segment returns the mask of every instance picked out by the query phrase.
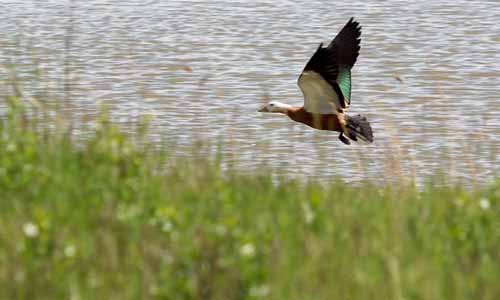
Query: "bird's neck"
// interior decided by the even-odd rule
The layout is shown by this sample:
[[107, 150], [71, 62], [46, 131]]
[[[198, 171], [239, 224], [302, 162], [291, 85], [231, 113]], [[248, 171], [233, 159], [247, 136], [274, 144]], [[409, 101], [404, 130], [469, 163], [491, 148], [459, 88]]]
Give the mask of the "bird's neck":
[[297, 115], [295, 114], [300, 114], [300, 112], [304, 110], [303, 107], [298, 106], [294, 106], [288, 105], [287, 106], [284, 112], [282, 113], [284, 113], [293, 119], [292, 116]]

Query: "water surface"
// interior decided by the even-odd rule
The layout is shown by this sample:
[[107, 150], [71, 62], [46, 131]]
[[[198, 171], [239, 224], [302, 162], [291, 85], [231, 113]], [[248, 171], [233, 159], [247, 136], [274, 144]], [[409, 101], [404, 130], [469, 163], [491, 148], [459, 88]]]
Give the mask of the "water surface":
[[[500, 62], [500, 8], [497, 1], [416, 1], [378, 0], [338, 2], [333, 6], [331, 1], [202, 1], [97, 1], [52, 1], [1, 1], [0, 6], [0, 63], [4, 66], [12, 63], [25, 82], [25, 89], [46, 99], [64, 99], [64, 78], [69, 77], [72, 117], [78, 124], [89, 122], [99, 109], [99, 102], [111, 105], [113, 117], [125, 125], [135, 124], [144, 113], [154, 115], [152, 138], [176, 140], [179, 156], [199, 137], [219, 145], [226, 161], [249, 171], [262, 163], [291, 176], [339, 178], [354, 182], [368, 178], [384, 180], [415, 176], [420, 182], [440, 169], [458, 180], [469, 182], [485, 182], [499, 173], [500, 115], [499, 86]], [[313, 130], [279, 115], [257, 113], [258, 107], [270, 99], [292, 104], [302, 104], [302, 95], [296, 83], [298, 75], [320, 42], [328, 42], [352, 15], [363, 25], [361, 54], [353, 71], [352, 113], [363, 113], [372, 121], [375, 137], [375, 144], [346, 146], [338, 141], [337, 134]], [[0, 79], [6, 80], [5, 68], [0, 73]]]

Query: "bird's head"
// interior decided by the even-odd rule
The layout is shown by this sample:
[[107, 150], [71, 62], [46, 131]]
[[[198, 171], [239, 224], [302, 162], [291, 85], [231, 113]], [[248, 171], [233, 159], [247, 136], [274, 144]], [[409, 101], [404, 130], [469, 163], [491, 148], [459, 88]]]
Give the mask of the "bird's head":
[[287, 111], [290, 107], [289, 105], [276, 101], [271, 101], [258, 110], [260, 112], [282, 113], [287, 113]]

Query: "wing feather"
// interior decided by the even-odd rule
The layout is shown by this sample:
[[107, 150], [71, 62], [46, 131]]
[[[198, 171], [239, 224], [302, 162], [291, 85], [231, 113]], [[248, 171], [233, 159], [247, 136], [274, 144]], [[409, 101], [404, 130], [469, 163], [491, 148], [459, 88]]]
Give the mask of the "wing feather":
[[333, 114], [338, 112], [337, 108], [339, 105], [339, 96], [328, 82], [319, 74], [313, 71], [305, 71], [300, 76], [298, 84], [304, 96], [304, 106], [305, 110], [311, 113], [322, 114]]
[[318, 112], [325, 113], [328, 109], [330, 113], [337, 113], [344, 110], [349, 106], [351, 98], [351, 69], [355, 63], [359, 54], [361, 29], [358, 23], [351, 18], [343, 28], [325, 49], [321, 43], [308, 62], [299, 78], [298, 83], [304, 95], [304, 107], [311, 112]]

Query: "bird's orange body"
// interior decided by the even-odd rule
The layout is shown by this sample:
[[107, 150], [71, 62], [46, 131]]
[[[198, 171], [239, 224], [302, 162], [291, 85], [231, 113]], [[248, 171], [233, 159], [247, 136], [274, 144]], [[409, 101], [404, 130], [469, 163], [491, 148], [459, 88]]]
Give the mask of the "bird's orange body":
[[313, 114], [308, 112], [302, 107], [293, 107], [287, 110], [287, 115], [294, 121], [302, 123], [316, 129], [333, 131], [342, 132], [342, 127], [339, 120], [338, 116], [334, 114]]

